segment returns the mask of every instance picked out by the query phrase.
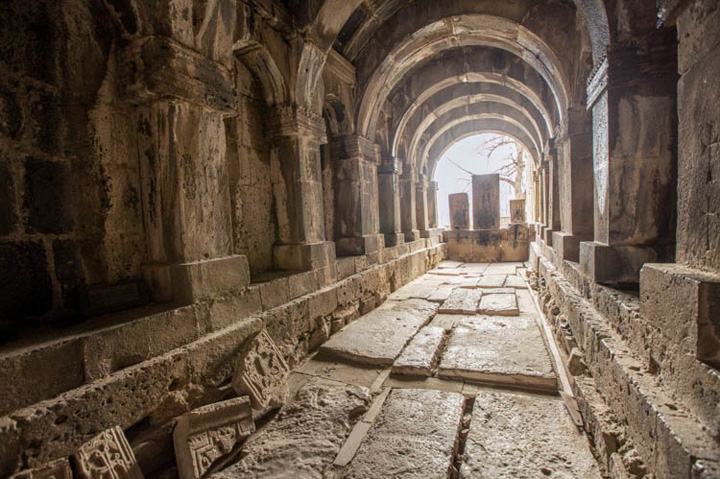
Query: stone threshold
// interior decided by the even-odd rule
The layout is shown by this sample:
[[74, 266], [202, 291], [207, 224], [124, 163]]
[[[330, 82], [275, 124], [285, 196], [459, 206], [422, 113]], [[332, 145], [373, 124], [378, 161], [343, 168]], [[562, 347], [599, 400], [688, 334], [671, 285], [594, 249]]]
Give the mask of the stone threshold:
[[[312, 342], [319, 344], [331, 334], [330, 319], [363, 314], [377, 306], [393, 291], [431, 269], [444, 255], [444, 243], [413, 252], [374, 266], [336, 283], [264, 311], [257, 294], [253, 293], [203, 302], [144, 317], [107, 328], [10, 352], [1, 359], [4, 363], [0, 401], [7, 416], [0, 418], [0, 476], [20, 468], [35, 467], [55, 458], [67, 455], [91, 436], [84, 425], [89, 422], [106, 428], [119, 424], [124, 430], [155, 415], [162, 415], [162, 404], [190, 385], [206, 392], [206, 397], [221, 396], [234, 368], [235, 352], [248, 337], [265, 327], [292, 365], [308, 354]], [[202, 400], [196, 404], [183, 404], [182, 409], [203, 406]], [[161, 424], [164, 418], [152, 417], [152, 424]], [[172, 417], [185, 411], [174, 411]]]
[[[565, 315], [579, 347], [585, 356], [594, 386], [589, 388], [584, 380], [575, 380], [575, 392], [585, 417], [587, 432], [595, 435], [595, 447], [603, 453], [602, 462], [608, 471], [621, 471], [618, 462], [621, 458], [618, 454], [625, 454], [625, 464], [640, 471], [645, 467], [659, 479], [698, 479], [704, 463], [716, 466], [720, 458], [720, 448], [700, 422], [668, 394], [666, 390], [635, 355], [624, 339], [563, 274], [542, 256], [536, 253], [532, 261], [539, 275], [544, 281], [561, 314]], [[605, 430], [613, 430], [615, 435], [599, 434], [593, 428], [602, 418], [607, 419], [611, 411], [614, 418], [611, 425], [605, 424]], [[629, 447], [620, 448], [619, 437], [636, 449], [645, 465], [639, 464]], [[600, 393], [593, 397], [587, 392], [594, 388]], [[624, 477], [617, 472], [613, 477]], [[593, 409], [604, 413], [592, 413]], [[598, 405], [598, 398], [604, 401]]]

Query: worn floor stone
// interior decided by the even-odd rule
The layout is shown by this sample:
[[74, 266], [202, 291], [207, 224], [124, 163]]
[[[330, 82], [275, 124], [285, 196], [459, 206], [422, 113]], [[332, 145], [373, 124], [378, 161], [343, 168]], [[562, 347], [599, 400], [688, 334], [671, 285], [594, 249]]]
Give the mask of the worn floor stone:
[[522, 317], [514, 318], [467, 318], [460, 322], [452, 332], [438, 367], [438, 377], [473, 380], [491, 383], [549, 390], [556, 390], [557, 386], [554, 372], [540, 332], [534, 319]]
[[519, 313], [516, 296], [513, 292], [513, 294], [484, 294], [481, 299], [477, 311], [481, 314], [507, 316], [517, 316]]
[[446, 301], [441, 305], [438, 311], [439, 313], [450, 314], [474, 314], [476, 311], [482, 295], [482, 291], [478, 289], [455, 288]]
[[319, 354], [304, 362], [294, 369], [294, 372], [343, 382], [344, 383], [370, 388], [384, 369], [378, 367], [353, 363], [352, 364], [334, 359], [325, 355]]
[[513, 288], [522, 289], [527, 288], [525, 281], [518, 275], [509, 275], [506, 279], [504, 286], [506, 288]]
[[503, 274], [485, 274], [477, 281], [476, 285], [481, 288], [499, 288], [503, 287], [505, 281], [507, 276]]
[[485, 271], [485, 274], [492, 275], [496, 274], [500, 274], [515, 275], [518, 267], [522, 267], [523, 264], [518, 262], [509, 262], [505, 263], [490, 263]]
[[241, 461], [212, 477], [214, 479], [277, 478], [319, 478], [324, 476], [350, 433], [354, 423], [360, 419], [371, 402], [367, 388], [352, 386], [339, 386], [316, 379], [310, 382], [298, 392], [296, 399], [284, 407], [273, 421], [248, 440], [244, 446]]
[[431, 376], [436, 365], [443, 344], [445, 339], [446, 332], [444, 328], [435, 326], [426, 326], [414, 337], [395, 361], [392, 368], [392, 373], [397, 374], [427, 376]]
[[448, 285], [444, 284], [439, 286], [434, 290], [432, 294], [427, 297], [427, 300], [433, 302], [437, 302], [441, 303], [448, 299], [450, 295], [455, 288], [455, 285]]
[[366, 437], [351, 464], [337, 474], [338, 478], [369, 479], [391, 478], [420, 479], [447, 478], [456, 446], [463, 410], [464, 398], [461, 394], [431, 390], [409, 389], [394, 389], [387, 399], [377, 421]]
[[493, 393], [481, 392], [476, 395], [470, 428], [465, 447], [465, 461], [460, 470], [460, 477], [464, 479], [532, 479], [544, 477], [570, 479], [601, 479], [598, 467], [589, 449], [587, 439], [574, 425], [566, 411], [561, 399], [528, 394], [497, 392]]
[[345, 327], [321, 346], [321, 352], [366, 364], [381, 365], [392, 365], [410, 339], [428, 322], [437, 309], [438, 304], [416, 299], [403, 301], [390, 301], [349, 325]]

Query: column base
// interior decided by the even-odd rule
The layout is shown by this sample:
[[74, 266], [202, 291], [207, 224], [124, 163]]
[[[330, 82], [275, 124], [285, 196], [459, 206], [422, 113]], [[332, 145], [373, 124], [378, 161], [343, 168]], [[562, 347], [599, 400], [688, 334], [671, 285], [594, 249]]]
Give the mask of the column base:
[[234, 255], [227, 257], [173, 265], [171, 269], [173, 293], [173, 299], [183, 303], [192, 303], [232, 294], [239, 294], [250, 284], [250, 272], [247, 257], [243, 255]]
[[319, 243], [307, 244], [275, 245], [273, 249], [274, 263], [276, 268], [284, 270], [307, 271], [320, 269], [328, 267], [334, 267], [336, 259], [335, 250], [335, 244], [331, 242], [317, 242]]
[[356, 256], [368, 254], [375, 252], [382, 248], [384, 245], [384, 236], [380, 234], [374, 234], [357, 237], [336, 238], [336, 256]]
[[384, 243], [386, 247], [390, 247], [397, 246], [404, 243], [405, 241], [403, 233], [384, 233]]
[[439, 236], [442, 236], [443, 232], [443, 228], [429, 228], [431, 229], [420, 230], [420, 234], [421, 238], [431, 238]]
[[543, 239], [548, 247], [553, 247], [553, 236], [554, 230], [550, 228], [545, 228], [543, 231]]
[[708, 273], [678, 264], [645, 264], [640, 273], [640, 295], [642, 316], [653, 324], [673, 348], [678, 348], [717, 369], [720, 365], [720, 275]]
[[591, 241], [592, 237], [585, 237], [562, 232], [552, 232], [552, 243], [557, 259], [578, 262], [579, 261], [580, 242]]
[[654, 247], [646, 246], [611, 246], [592, 241], [593, 242], [580, 242], [580, 250], [579, 255], [581, 271], [597, 283], [616, 285], [631, 283], [639, 284], [639, 274], [643, 264], [657, 262], [660, 256]]
[[413, 230], [409, 231], [403, 231], [405, 242], [412, 242], [421, 239], [420, 232], [419, 230]]

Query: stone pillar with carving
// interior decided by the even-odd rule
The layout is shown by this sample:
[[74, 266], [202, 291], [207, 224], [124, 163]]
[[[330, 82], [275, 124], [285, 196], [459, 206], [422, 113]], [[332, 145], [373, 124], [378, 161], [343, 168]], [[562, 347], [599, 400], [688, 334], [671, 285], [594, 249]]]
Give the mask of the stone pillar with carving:
[[136, 103], [137, 149], [140, 156], [141, 197], [147, 246], [147, 261], [142, 270], [155, 301], [174, 300], [187, 303], [242, 291], [250, 282], [249, 268], [246, 256], [233, 254], [231, 209], [226, 162], [225, 119], [236, 114], [232, 74], [226, 67], [168, 38], [159, 36], [135, 40], [120, 53], [127, 77], [120, 82], [126, 97]]
[[591, 77], [588, 87], [588, 107], [592, 109], [593, 132], [594, 206], [594, 241], [580, 243], [580, 261], [582, 270], [595, 281], [603, 283], [637, 283], [643, 263], [672, 261], [674, 257], [676, 196], [676, 98], [677, 78], [676, 41], [669, 31], [665, 40], [645, 47], [633, 44], [613, 46]]
[[287, 270], [325, 270], [328, 281], [335, 276], [335, 248], [333, 243], [325, 241], [324, 213], [320, 158], [320, 147], [325, 141], [325, 127], [322, 117], [306, 111], [294, 105], [284, 105], [276, 108], [268, 122], [268, 135], [271, 146], [272, 179], [278, 222], [278, 239], [273, 252], [275, 268]]
[[428, 212], [428, 216], [429, 228], [438, 228], [438, 217], [437, 200], [438, 182], [433, 180], [428, 182], [427, 195]]
[[385, 246], [396, 246], [404, 242], [404, 237], [402, 230], [400, 211], [400, 194], [399, 171], [401, 163], [397, 158], [391, 157], [387, 157], [382, 159], [378, 169], [379, 214], [380, 230], [384, 237]]
[[416, 175], [414, 166], [404, 166], [400, 179], [400, 203], [401, 225], [405, 240], [409, 242], [420, 239], [420, 233], [417, 226], [416, 203]]
[[379, 231], [378, 211], [376, 199], [377, 183], [377, 168], [373, 142], [357, 135], [347, 135], [335, 139], [330, 145], [330, 155], [335, 163], [335, 238], [338, 255], [347, 256], [367, 254], [377, 251], [384, 243]]

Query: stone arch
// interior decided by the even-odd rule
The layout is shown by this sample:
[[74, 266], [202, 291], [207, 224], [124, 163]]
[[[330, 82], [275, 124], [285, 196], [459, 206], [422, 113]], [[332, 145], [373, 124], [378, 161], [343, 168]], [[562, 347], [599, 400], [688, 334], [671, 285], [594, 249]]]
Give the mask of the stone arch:
[[270, 106], [283, 105], [289, 102], [289, 95], [285, 80], [283, 75], [269, 50], [260, 42], [249, 37], [237, 41], [233, 46], [233, 51], [237, 59], [247, 67], [257, 79], [261, 85], [266, 104]]

